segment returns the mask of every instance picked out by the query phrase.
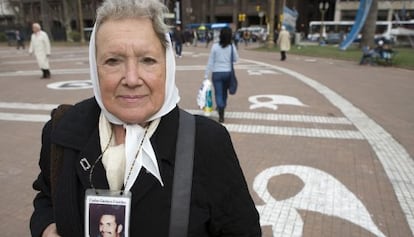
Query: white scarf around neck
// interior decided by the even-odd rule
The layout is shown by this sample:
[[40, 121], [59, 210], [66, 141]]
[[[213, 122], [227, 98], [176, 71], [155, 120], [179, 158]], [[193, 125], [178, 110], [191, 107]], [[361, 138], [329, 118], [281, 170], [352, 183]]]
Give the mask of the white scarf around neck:
[[[109, 122], [101, 112], [99, 123], [100, 138], [101, 150], [103, 151], [102, 162], [105, 168], [108, 182], [110, 190], [121, 190], [124, 185], [125, 190], [129, 190], [138, 176], [141, 169], [143, 167], [150, 173], [156, 177], [162, 186], [164, 185], [160, 174], [158, 165], [155, 154], [150, 143], [149, 139], [155, 131], [161, 119], [157, 119], [151, 122], [147, 128], [143, 128], [139, 126], [135, 129], [127, 129], [126, 139], [134, 142], [116, 145], [114, 139], [111, 139], [112, 128]], [[105, 150], [106, 146], [109, 142], [109, 147]], [[142, 147], [140, 147], [141, 141], [142, 143]], [[129, 130], [131, 133], [127, 134]], [[131, 154], [128, 156], [125, 154]]]

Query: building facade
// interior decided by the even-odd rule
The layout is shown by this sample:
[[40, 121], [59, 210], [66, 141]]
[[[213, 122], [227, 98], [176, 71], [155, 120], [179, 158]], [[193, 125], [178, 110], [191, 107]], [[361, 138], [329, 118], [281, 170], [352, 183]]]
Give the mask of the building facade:
[[[207, 0], [202, 1], [196, 0], [181, 0], [181, 11], [179, 17], [181, 23], [185, 24], [198, 23], [222, 23], [220, 22], [232, 23], [235, 28], [239, 28], [243, 26], [258, 25], [266, 25], [269, 20], [270, 2], [273, 0]], [[276, 27], [280, 21], [283, 7], [284, 6], [297, 10], [299, 14], [296, 26], [298, 31], [306, 31], [309, 21], [320, 20], [322, 16], [320, 8], [320, 2], [326, 2], [330, 4], [324, 15], [325, 20], [354, 20], [360, 3], [358, 0], [275, 0], [275, 17]], [[378, 20], [386, 21], [395, 20], [407, 20], [414, 19], [414, 0], [378, 0]]]
[[[414, 1], [412, 0], [392, 1], [378, 0], [378, 16], [377, 20], [381, 21], [404, 20], [409, 20], [414, 19]], [[343, 20], [354, 20], [356, 15], [357, 10], [359, 5], [360, 0], [341, 0], [337, 2], [334, 15], [334, 20], [338, 21]]]
[[[273, 0], [275, 8], [270, 10], [271, 0], [206, 0], [202, 1], [196, 0], [181, 0], [181, 15], [179, 16], [184, 24], [201, 23], [231, 23], [234, 28], [244, 27], [254, 25], [260, 25], [264, 27], [269, 23], [269, 19], [270, 11], [273, 10], [275, 17], [275, 25], [279, 25], [283, 11], [283, 6], [286, 6], [299, 12], [298, 22], [297, 20], [298, 31], [305, 27], [309, 21], [320, 18], [320, 13], [318, 9], [319, 0]], [[326, 14], [333, 18], [334, 11], [332, 10]]]
[[[297, 11], [299, 15], [296, 24], [296, 31], [307, 33], [309, 21], [321, 20], [323, 14], [324, 20], [354, 20], [359, 6], [360, 1], [356, 0], [162, 0], [168, 7], [171, 13], [168, 17], [168, 23], [186, 25], [194, 23], [230, 23], [234, 29], [253, 25], [267, 28], [269, 21], [269, 16], [274, 14], [274, 25], [276, 29], [280, 26], [284, 6]], [[54, 40], [64, 40], [68, 28], [76, 32], [82, 27], [91, 27], [94, 21], [95, 11], [101, 0], [0, 0], [0, 4], [7, 1], [10, 9], [5, 27], [23, 28], [30, 32], [31, 22], [41, 22], [43, 28], [51, 34]], [[393, 0], [389, 1], [383, 0], [378, 0], [378, 20], [410, 20], [414, 14], [414, 0]], [[320, 6], [321, 2], [329, 3], [326, 10], [322, 13]], [[270, 7], [274, 2], [274, 10]], [[81, 17], [83, 24], [79, 24]], [[10, 15], [11, 10], [15, 16]]]

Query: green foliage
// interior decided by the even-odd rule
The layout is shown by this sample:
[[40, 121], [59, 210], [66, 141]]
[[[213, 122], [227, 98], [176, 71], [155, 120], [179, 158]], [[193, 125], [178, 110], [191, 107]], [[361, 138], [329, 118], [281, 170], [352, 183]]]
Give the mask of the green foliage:
[[414, 49], [410, 48], [397, 48], [396, 50], [395, 48], [396, 54], [394, 58], [394, 65], [397, 65], [403, 68], [412, 69], [414, 69]]
[[7, 37], [5, 33], [4, 32], [0, 32], [0, 42], [7, 42]]
[[75, 42], [80, 42], [81, 38], [80, 33], [76, 31], [71, 31], [69, 34], [69, 38], [73, 40]]

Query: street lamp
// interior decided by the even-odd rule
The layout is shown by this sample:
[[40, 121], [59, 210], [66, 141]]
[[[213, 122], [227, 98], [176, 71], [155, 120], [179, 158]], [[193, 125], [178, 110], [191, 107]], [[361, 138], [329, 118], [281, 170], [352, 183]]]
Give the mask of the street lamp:
[[265, 14], [265, 12], [261, 10], [261, 5], [257, 5], [256, 8], [256, 12], [257, 12], [260, 19], [260, 28], [262, 25], [262, 20]]
[[327, 1], [321, 1], [319, 4], [319, 9], [321, 13], [321, 23], [320, 34], [319, 41], [321, 45], [324, 44], [324, 36], [325, 28], [324, 24], [325, 12], [328, 10], [329, 6], [329, 2]]
[[265, 14], [263, 11], [259, 11], [258, 14], [258, 15], [260, 19], [260, 28], [262, 26], [263, 22], [263, 18]]

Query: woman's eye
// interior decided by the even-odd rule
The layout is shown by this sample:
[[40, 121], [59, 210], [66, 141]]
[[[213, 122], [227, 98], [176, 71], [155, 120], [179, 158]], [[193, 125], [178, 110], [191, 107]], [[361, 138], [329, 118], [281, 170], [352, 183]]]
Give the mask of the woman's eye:
[[146, 57], [141, 60], [142, 63], [151, 65], [156, 63], [156, 60], [154, 58]]
[[110, 66], [114, 66], [119, 64], [120, 62], [120, 60], [116, 58], [110, 58], [106, 60], [105, 59], [105, 64]]

